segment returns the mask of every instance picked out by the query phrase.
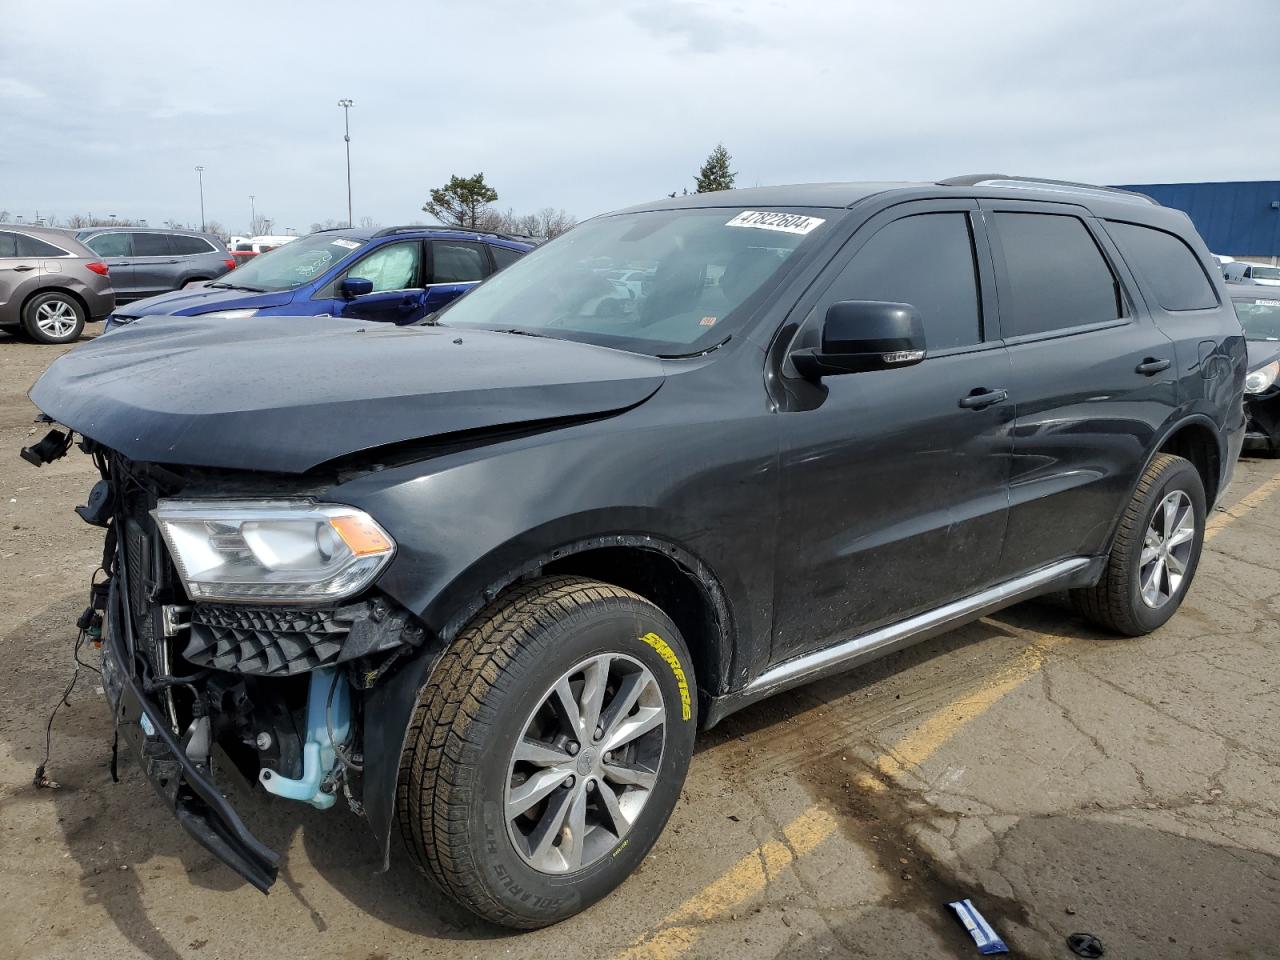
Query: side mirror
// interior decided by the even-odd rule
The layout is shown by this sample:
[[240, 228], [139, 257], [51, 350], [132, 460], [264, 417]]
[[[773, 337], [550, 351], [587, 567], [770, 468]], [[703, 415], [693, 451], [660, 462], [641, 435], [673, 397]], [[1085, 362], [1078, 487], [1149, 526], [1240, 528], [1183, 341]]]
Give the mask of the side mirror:
[[368, 279], [357, 277], [347, 277], [340, 282], [338, 289], [341, 296], [348, 301], [356, 298], [373, 292], [373, 282]]
[[841, 301], [830, 305], [824, 319], [820, 347], [796, 350], [790, 355], [794, 366], [805, 378], [817, 380], [823, 376], [894, 368], [913, 365], [923, 360], [926, 352], [923, 325], [915, 308], [909, 304], [878, 301]]

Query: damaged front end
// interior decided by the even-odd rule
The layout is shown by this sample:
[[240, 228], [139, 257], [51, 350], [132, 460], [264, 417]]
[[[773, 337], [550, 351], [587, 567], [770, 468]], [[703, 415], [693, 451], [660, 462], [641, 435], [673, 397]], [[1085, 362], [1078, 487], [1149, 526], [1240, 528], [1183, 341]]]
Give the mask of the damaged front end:
[[[381, 797], [394, 780], [399, 753], [396, 738], [377, 732], [375, 756], [365, 760], [367, 718], [376, 711], [379, 696], [406, 662], [418, 663], [426, 648], [426, 634], [413, 616], [370, 586], [395, 546], [373, 521], [351, 508], [317, 502], [294, 484], [285, 498], [266, 479], [134, 462], [87, 439], [81, 445], [103, 473], [80, 516], [106, 529], [103, 568], [108, 577], [95, 588], [91, 606], [102, 619], [104, 687], [113, 710], [116, 736], [130, 743], [151, 783], [194, 838], [263, 892], [275, 881], [279, 856], [254, 837], [218, 787], [215, 763], [227, 760], [250, 782], [277, 796], [328, 809], [341, 793], [355, 812], [363, 815], [366, 778], [375, 777]], [[384, 851], [392, 811], [379, 802], [369, 821]]]

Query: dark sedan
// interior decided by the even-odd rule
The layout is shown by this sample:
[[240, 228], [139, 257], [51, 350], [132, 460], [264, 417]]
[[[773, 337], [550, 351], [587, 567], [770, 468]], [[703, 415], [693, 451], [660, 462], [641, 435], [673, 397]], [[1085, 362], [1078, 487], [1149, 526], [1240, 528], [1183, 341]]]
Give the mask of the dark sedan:
[[1280, 364], [1280, 288], [1258, 284], [1230, 284], [1228, 288], [1247, 339], [1248, 367], [1245, 390], [1245, 406], [1248, 419], [1246, 447], [1271, 456], [1280, 456]]

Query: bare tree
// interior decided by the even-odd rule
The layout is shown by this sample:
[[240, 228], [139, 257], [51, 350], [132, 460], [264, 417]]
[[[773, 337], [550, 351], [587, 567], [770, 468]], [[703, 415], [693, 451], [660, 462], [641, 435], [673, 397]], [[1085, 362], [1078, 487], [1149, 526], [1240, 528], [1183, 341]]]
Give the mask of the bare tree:
[[219, 221], [210, 219], [205, 222], [205, 232], [219, 237], [225, 239], [229, 236], [229, 232], [225, 228]]
[[360, 220], [360, 226], [365, 229], [375, 229], [379, 228], [383, 225], [374, 219], [376, 218], [365, 215]]
[[0, 223], [7, 223], [11, 222], [11, 216], [10, 211], [6, 210], [0, 209]]
[[551, 239], [561, 235], [571, 229], [576, 223], [576, 218], [563, 209], [555, 209], [547, 206], [538, 212], [539, 229], [533, 235], [545, 237]]
[[329, 218], [322, 222], [313, 222], [310, 226], [309, 232], [314, 233], [319, 231], [337, 228], [346, 226], [345, 220], [341, 221], [333, 218]]
[[91, 219], [88, 215], [80, 214], [76, 214], [67, 217], [66, 222], [67, 227], [74, 229], [80, 229], [91, 225]]
[[257, 214], [250, 225], [250, 231], [251, 236], [269, 235], [272, 219], [261, 214]]

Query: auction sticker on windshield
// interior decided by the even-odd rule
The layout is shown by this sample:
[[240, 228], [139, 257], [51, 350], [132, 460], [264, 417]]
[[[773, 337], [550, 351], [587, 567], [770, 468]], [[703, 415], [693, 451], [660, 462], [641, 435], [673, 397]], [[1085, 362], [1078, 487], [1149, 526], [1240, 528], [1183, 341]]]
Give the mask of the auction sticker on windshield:
[[771, 212], [763, 212], [747, 210], [739, 214], [726, 223], [727, 226], [755, 228], [802, 235], [809, 233], [824, 223], [826, 219], [799, 215]]
[[360, 245], [360, 243], [349, 240], [339, 238], [332, 241], [332, 245], [336, 245], [348, 249], [357, 249]]

